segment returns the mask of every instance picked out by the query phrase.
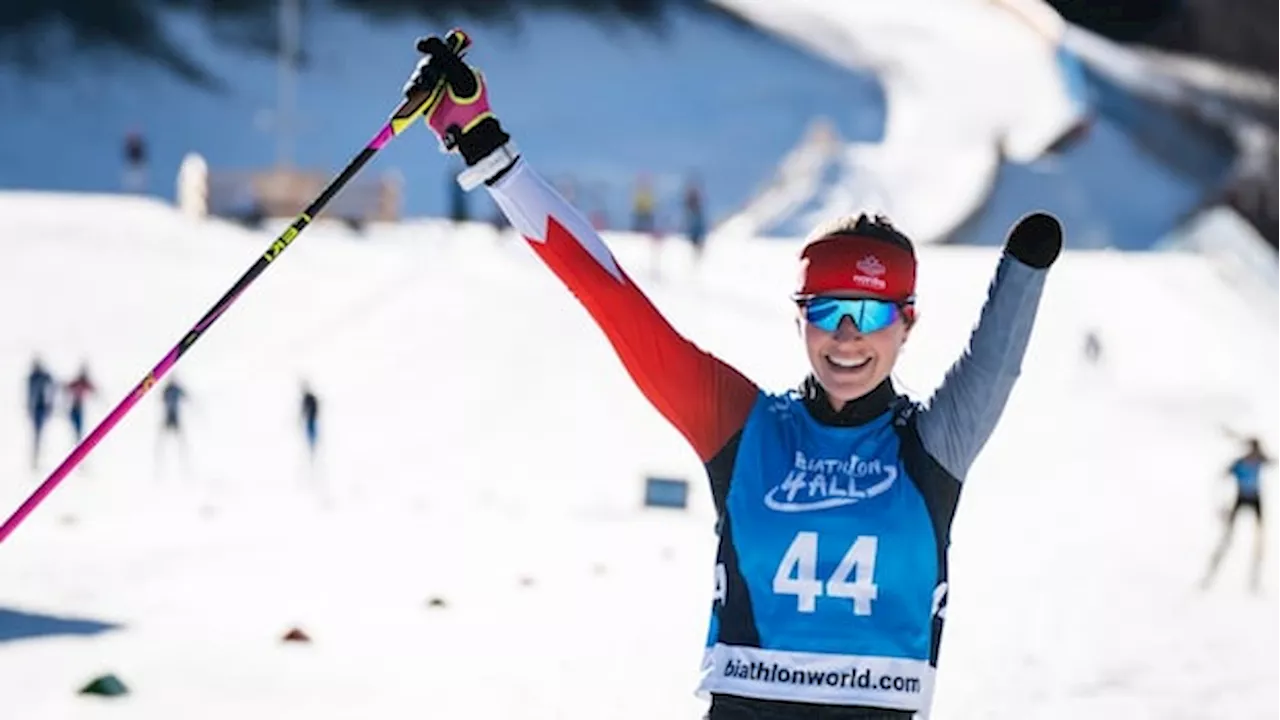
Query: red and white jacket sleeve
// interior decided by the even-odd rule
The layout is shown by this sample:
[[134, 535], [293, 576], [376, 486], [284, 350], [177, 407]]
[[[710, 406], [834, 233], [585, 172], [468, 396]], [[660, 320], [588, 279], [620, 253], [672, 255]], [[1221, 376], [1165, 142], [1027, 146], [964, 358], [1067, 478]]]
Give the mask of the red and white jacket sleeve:
[[572, 292], [606, 336], [634, 382], [656, 409], [685, 437], [704, 463], [712, 459], [744, 425], [757, 396], [758, 387], [735, 369], [701, 349], [677, 332], [629, 277], [588, 221], [522, 159], [489, 189], [497, 204], [542, 260]]

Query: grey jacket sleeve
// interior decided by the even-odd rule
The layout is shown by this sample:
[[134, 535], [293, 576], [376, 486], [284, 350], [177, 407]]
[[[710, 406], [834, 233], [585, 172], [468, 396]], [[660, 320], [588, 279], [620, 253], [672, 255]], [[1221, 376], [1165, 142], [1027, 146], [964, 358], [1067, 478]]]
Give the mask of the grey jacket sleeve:
[[954, 477], [963, 480], [975, 458], [994, 430], [1020, 371], [1048, 270], [1031, 267], [1006, 252], [1001, 257], [978, 322], [971, 335], [968, 347], [949, 369], [942, 384], [918, 417], [917, 426], [924, 449]]

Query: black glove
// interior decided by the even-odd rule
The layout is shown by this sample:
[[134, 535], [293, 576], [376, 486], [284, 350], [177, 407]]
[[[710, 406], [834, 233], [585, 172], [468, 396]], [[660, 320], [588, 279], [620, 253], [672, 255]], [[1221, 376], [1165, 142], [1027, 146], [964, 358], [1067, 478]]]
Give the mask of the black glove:
[[1057, 218], [1047, 212], [1035, 212], [1022, 217], [1010, 231], [1005, 247], [1006, 252], [1024, 264], [1037, 269], [1047, 268], [1055, 262], [1061, 251], [1063, 243], [1063, 233], [1061, 224]]

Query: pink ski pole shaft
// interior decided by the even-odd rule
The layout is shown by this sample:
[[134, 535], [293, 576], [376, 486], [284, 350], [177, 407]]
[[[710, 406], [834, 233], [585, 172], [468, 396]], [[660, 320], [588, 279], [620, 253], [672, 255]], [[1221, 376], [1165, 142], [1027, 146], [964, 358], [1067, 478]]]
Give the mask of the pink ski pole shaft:
[[[53, 492], [63, 480], [177, 362], [203, 334], [296, 238], [331, 200], [367, 163], [388, 141], [412, 125], [433, 102], [445, 85], [442, 77], [433, 84], [431, 90], [411, 94], [393, 113], [389, 121], [375, 136], [321, 192], [317, 198], [302, 212], [223, 296], [110, 413], [82, 440], [53, 472], [17, 509], [0, 527], [0, 544]], [[460, 56], [470, 44], [469, 36], [455, 28], [446, 37], [446, 44]]]

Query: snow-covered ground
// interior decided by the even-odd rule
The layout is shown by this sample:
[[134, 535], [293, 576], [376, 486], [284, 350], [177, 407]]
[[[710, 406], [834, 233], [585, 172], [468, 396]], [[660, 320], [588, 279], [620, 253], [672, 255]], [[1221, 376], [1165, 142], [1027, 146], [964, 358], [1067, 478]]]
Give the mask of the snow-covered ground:
[[[694, 718], [704, 705], [692, 695], [712, 591], [713, 513], [696, 458], [636, 392], [585, 314], [521, 242], [484, 228], [425, 221], [354, 236], [322, 223], [308, 230], [192, 350], [174, 371], [192, 393], [187, 463], [167, 445], [158, 453], [159, 393], [146, 398], [0, 550], [0, 718], [28, 719], [293, 717]], [[1279, 450], [1276, 326], [1195, 253], [1068, 252], [1053, 271], [1022, 379], [1001, 424], [970, 476], [953, 531], [951, 599], [934, 718], [1274, 718], [1277, 713], [1277, 541], [1270, 530], [1262, 594], [1244, 589], [1252, 522], [1244, 521], [1215, 587], [1197, 590], [1228, 488], [1219, 475], [1237, 448], [1220, 427], [1258, 433], [1272, 452]], [[30, 472], [21, 382], [35, 351], [65, 380], [86, 357], [103, 394], [90, 408], [91, 423], [102, 417], [257, 256], [274, 234], [186, 220], [158, 202], [9, 192], [0, 205], [0, 512], [7, 514], [70, 448], [66, 422], [53, 421], [40, 474]], [[650, 246], [615, 235], [618, 254], [677, 326], [769, 388], [796, 383], [805, 368], [786, 298], [795, 244], [753, 240], [713, 244], [699, 269], [680, 242], [666, 243], [657, 280]], [[966, 340], [997, 257], [995, 248], [921, 248], [921, 321], [900, 364], [900, 387], [926, 395]], [[304, 376], [322, 398], [322, 449], [314, 474], [307, 472], [295, 408]], [[641, 509], [644, 475], [686, 475], [695, 489], [688, 512]], [[116, 673], [132, 694], [109, 700], [75, 695], [78, 688], [106, 671]], [[1101, 332], [1102, 365], [1082, 364], [1082, 334], [1089, 327]], [[312, 635], [312, 644], [282, 644], [278, 638], [293, 625]]]

